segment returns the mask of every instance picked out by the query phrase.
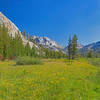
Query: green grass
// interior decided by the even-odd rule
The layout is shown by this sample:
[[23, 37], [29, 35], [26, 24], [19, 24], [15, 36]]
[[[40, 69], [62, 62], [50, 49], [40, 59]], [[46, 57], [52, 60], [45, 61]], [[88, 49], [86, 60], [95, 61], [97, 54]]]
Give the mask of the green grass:
[[100, 67], [100, 58], [88, 58], [88, 60], [91, 64], [95, 66]]
[[73, 61], [71, 66], [65, 59], [57, 60], [53, 60], [49, 59], [49, 60], [46, 59], [42, 61], [45, 63], [42, 65], [26, 65], [14, 66], [15, 64], [16, 63], [12, 61], [6, 62], [0, 62], [0, 100], [100, 100], [100, 79], [98, 73], [99, 68], [92, 65], [85, 59], [82, 59], [77, 61]]

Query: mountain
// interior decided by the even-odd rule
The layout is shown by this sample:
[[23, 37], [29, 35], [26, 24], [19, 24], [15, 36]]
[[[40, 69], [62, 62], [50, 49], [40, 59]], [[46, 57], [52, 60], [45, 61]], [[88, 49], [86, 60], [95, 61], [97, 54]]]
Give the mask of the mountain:
[[77, 48], [80, 49], [81, 49], [85, 46], [80, 43], [79, 42]]
[[40, 46], [44, 46], [46, 48], [50, 48], [48, 49], [56, 51], [63, 50], [63, 47], [54, 41], [48, 38], [49, 37], [44, 37], [34, 36], [31, 38]]
[[[12, 37], [15, 37], [15, 32], [17, 34], [19, 30], [17, 27], [17, 25], [16, 27], [14, 23], [13, 23], [5, 16], [0, 12], [0, 24], [1, 26], [4, 22], [4, 25], [8, 28], [8, 32], [11, 36], [12, 34]], [[20, 35], [21, 35], [21, 34], [20, 33]]]
[[[32, 41], [30, 41], [25, 38], [24, 37], [21, 32], [15, 24], [10, 20], [1, 12], [0, 13], [0, 25], [4, 25], [3, 24], [8, 28], [8, 34], [13, 37], [15, 37], [15, 34], [19, 34], [21, 37], [24, 45], [25, 45], [29, 42], [31, 49], [33, 46], [37, 48], [35, 49], [38, 49], [42, 46], [46, 48], [50, 48], [48, 49], [56, 51], [61, 51], [65, 53], [66, 51], [67, 53], [67, 48], [69, 47], [65, 47], [65, 48], [54, 41], [50, 39], [47, 37], [32, 36], [32, 40], [36, 41], [35, 42], [35, 43]], [[82, 44], [78, 44], [78, 48], [80, 52], [86, 52], [91, 49], [93, 49], [95, 52], [96, 50], [100, 51], [100, 42], [96, 42], [98, 43], [89, 44], [91, 45], [83, 46]]]
[[29, 40], [25, 39], [21, 32], [15, 24], [10, 20], [1, 12], [0, 13], [0, 25], [4, 25], [3, 24], [8, 28], [8, 32], [10, 36], [15, 37], [15, 34], [18, 34], [18, 32], [21, 37], [24, 45], [25, 45], [29, 42], [31, 49], [33, 46], [39, 49], [41, 47], [39, 46], [44, 46], [45, 48], [49, 48], [51, 50], [58, 51], [63, 49], [63, 47], [55, 42], [55, 41], [52, 40], [47, 37], [45, 37], [33, 36], [32, 39], [37, 43], [35, 43], [31, 41], [27, 41]]
[[[2, 27], [3, 23], [8, 29], [8, 34], [13, 37], [15, 37], [15, 34], [19, 34], [21, 37], [24, 45], [25, 45], [29, 42], [31, 49], [33, 46], [36, 47], [38, 49], [42, 46], [46, 48], [49, 48], [50, 50], [59, 51], [63, 51], [64, 53], [68, 51], [68, 49], [67, 51], [68, 47], [65, 47], [65, 48], [60, 45], [54, 41], [48, 38], [49, 37], [45, 37], [33, 36], [32, 39], [33, 41], [34, 39], [35, 43], [32, 41], [28, 41], [30, 40], [25, 39], [21, 32], [15, 24], [10, 20], [2, 13], [0, 11], [0, 24]], [[99, 41], [95, 43], [94, 43], [84, 46], [83, 45], [79, 43], [78, 46], [79, 52], [82, 53], [86, 53], [90, 50], [94, 51], [92, 52], [96, 52], [100, 53], [100, 41]]]
[[4, 25], [3, 24], [8, 28], [8, 32], [10, 36], [15, 37], [15, 34], [18, 34], [18, 32], [21, 37], [24, 45], [25, 45], [29, 42], [31, 49], [34, 44], [32, 43], [34, 42], [31, 42], [25, 39], [23, 35], [21, 33], [17, 26], [11, 21], [1, 12], [0, 13], [0, 25]]
[[86, 53], [90, 50], [92, 50], [94, 52], [100, 52], [100, 41], [98, 41], [98, 42], [87, 45], [80, 49], [80, 53]]

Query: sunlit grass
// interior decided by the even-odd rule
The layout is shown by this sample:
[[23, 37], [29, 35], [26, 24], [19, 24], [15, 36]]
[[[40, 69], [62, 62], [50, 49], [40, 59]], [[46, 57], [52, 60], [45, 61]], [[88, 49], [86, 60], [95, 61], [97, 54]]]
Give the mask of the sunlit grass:
[[3, 100], [100, 100], [100, 83], [95, 81], [93, 81], [98, 73], [98, 68], [90, 64], [89, 64], [87, 60], [83, 59], [77, 61], [73, 61], [71, 66], [68, 61], [69, 60], [63, 59], [54, 60], [50, 59], [46, 59], [42, 61], [45, 63], [42, 65], [29, 65], [22, 66], [24, 65], [19, 66], [15, 66], [15, 62], [12, 61], [0, 62], [0, 99]]

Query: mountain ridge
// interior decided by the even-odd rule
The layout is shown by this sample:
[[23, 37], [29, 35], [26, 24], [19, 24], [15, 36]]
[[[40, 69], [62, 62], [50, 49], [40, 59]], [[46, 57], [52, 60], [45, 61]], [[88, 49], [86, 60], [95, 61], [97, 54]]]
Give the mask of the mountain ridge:
[[87, 53], [90, 49], [91, 50], [94, 52], [100, 52], [100, 41], [99, 41], [97, 42], [96, 42], [89, 44], [85, 46], [81, 49], [80, 50], [81, 54], [83, 51], [83, 53]]
[[32, 37], [32, 38], [37, 44], [41, 46], [41, 45], [45, 47], [45, 48], [49, 48], [51, 50], [58, 51], [63, 49], [63, 47], [61, 45], [47, 37], [33, 36]]
[[[0, 13], [0, 25], [4, 25], [3, 24], [8, 28], [8, 34], [13, 37], [15, 37], [15, 35], [19, 33], [19, 34], [21, 37], [24, 45], [25, 45], [29, 42], [31, 49], [34, 45], [38, 50], [39, 48], [38, 44], [39, 46], [40, 44], [44, 46], [45, 48], [49, 48], [51, 50], [57, 51], [62, 50], [62, 48], [59, 44], [58, 46], [58, 42], [57, 44], [56, 42], [52, 40], [47, 37], [41, 37], [37, 36], [39, 37], [33, 36], [32, 35], [33, 40], [36, 39], [41, 40], [42, 39], [43, 40], [42, 43], [38, 42], [37, 43], [36, 45], [34, 42], [30, 41], [25, 38], [24, 37], [18, 27], [9, 19], [1, 12]], [[50, 45], [45, 45], [47, 44], [52, 44]]]
[[[21, 37], [24, 45], [25, 45], [29, 42], [31, 48], [34, 46], [39, 49], [39, 46], [44, 46], [45, 48], [49, 48], [50, 50], [59, 51], [63, 51], [64, 53], [67, 52], [67, 47], [64, 47], [59, 44], [56, 42], [47, 37], [33, 36], [32, 35], [32, 39], [37, 43], [35, 45], [35, 43], [24, 38], [24, 37], [18, 27], [9, 19], [1, 12], [0, 13], [0, 25], [3, 25], [4, 24], [8, 29], [9, 36], [10, 35], [13, 37], [15, 37], [15, 34], [18, 34], [18, 32]], [[100, 41], [97, 41], [99, 42], [95, 42], [84, 46], [82, 44], [78, 43], [78, 48], [80, 53], [86, 53], [90, 50], [92, 50], [94, 52], [100, 52]]]
[[15, 24], [9, 19], [1, 12], [0, 13], [0, 25], [4, 25], [3, 24], [8, 28], [8, 34], [13, 37], [15, 37], [16, 34], [19, 34], [21, 37], [24, 45], [25, 45], [29, 42], [31, 49], [33, 47], [33, 43], [25, 39], [23, 35], [22, 36], [21, 32]]

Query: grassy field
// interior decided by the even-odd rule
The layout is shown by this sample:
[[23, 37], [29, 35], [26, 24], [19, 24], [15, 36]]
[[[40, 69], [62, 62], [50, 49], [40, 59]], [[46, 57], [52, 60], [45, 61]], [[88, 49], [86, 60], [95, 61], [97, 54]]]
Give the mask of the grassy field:
[[86, 60], [84, 59], [85, 60], [82, 59], [78, 61], [74, 61], [71, 66], [66, 60], [52, 60], [48, 59], [50, 60], [43, 60], [44, 64], [40, 65], [33, 65], [15, 66], [15, 62], [11, 61], [7, 62], [0, 62], [0, 100], [100, 100], [100, 79], [99, 68], [92, 65]]

